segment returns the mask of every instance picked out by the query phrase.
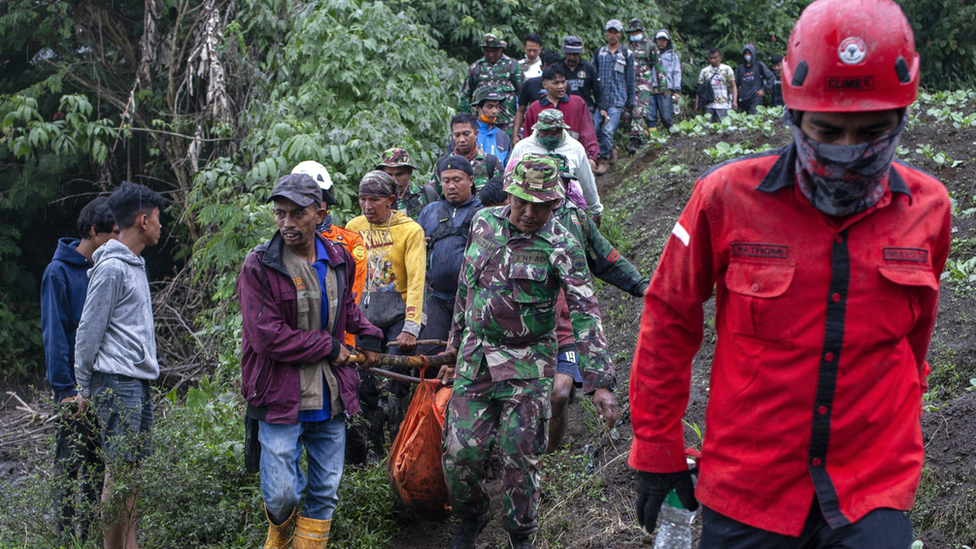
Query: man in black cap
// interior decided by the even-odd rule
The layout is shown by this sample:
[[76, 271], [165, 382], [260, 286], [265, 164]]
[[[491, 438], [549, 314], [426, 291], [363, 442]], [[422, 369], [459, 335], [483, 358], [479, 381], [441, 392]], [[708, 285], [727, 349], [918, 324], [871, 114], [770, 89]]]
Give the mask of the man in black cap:
[[595, 67], [589, 62], [582, 60], [583, 44], [582, 40], [576, 36], [568, 36], [564, 39], [562, 50], [564, 57], [563, 63], [565, 67], [565, 72], [567, 84], [567, 94], [576, 95], [584, 99], [590, 111], [591, 116], [595, 113], [602, 96], [602, 87]]
[[[284, 548], [292, 538], [292, 523], [296, 525], [294, 540], [295, 546], [326, 547], [342, 469], [345, 440], [345, 417], [360, 412], [357, 394], [359, 378], [355, 369], [349, 365], [350, 351], [343, 343], [346, 332], [357, 333], [357, 348], [368, 357], [363, 367], [376, 366], [383, 333], [364, 318], [354, 300], [354, 261], [341, 246], [322, 237], [315, 226], [325, 218], [321, 188], [309, 174], [300, 173], [283, 176], [277, 183], [270, 198], [278, 230], [269, 241], [256, 247], [246, 258], [237, 282], [243, 322], [242, 359], [242, 393], [248, 401], [247, 418], [257, 422], [261, 454], [261, 486], [269, 528], [265, 547]], [[307, 480], [299, 465], [303, 446], [308, 460]], [[304, 510], [295, 517], [304, 492]]]
[[[424, 307], [427, 322], [422, 331], [421, 339], [447, 340], [451, 325], [460, 269], [473, 216], [482, 208], [482, 202], [474, 193], [473, 167], [464, 156], [452, 155], [440, 162], [440, 184], [443, 191], [439, 201], [425, 207], [418, 220], [425, 233], [428, 257], [426, 301]], [[421, 348], [420, 352], [427, 355], [442, 351], [441, 348]], [[431, 371], [431, 377], [436, 376], [437, 372]]]

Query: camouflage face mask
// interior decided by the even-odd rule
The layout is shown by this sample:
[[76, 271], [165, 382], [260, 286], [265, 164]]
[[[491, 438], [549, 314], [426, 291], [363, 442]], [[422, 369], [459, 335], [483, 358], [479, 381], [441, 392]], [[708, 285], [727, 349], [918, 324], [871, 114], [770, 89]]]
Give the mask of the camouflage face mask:
[[835, 145], [816, 142], [805, 135], [795, 121], [791, 109], [784, 109], [783, 119], [792, 132], [797, 152], [795, 171], [797, 184], [804, 195], [816, 209], [828, 215], [842, 217], [863, 211], [875, 205], [885, 193], [887, 176], [907, 118], [907, 110], [902, 115], [898, 126], [892, 131], [869, 142], [852, 145]]
[[558, 147], [562, 140], [562, 136], [546, 136], [540, 137], [538, 139], [541, 145], [548, 150], [551, 151], [555, 150]]

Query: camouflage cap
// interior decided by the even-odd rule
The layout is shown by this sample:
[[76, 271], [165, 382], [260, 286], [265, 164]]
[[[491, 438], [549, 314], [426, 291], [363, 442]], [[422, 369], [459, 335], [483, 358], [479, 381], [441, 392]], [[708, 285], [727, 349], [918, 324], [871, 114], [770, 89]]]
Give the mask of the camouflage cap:
[[618, 33], [623, 31], [623, 24], [620, 20], [612, 19], [607, 22], [605, 26], [605, 30], [615, 29]]
[[408, 167], [417, 170], [416, 166], [412, 165], [409, 155], [404, 148], [390, 148], [383, 153], [382, 162], [373, 169], [380, 170], [384, 167], [396, 168], [397, 167]]
[[506, 185], [504, 190], [511, 195], [526, 201], [536, 203], [543, 203], [558, 200], [564, 197], [562, 186], [560, 183], [558, 162], [552, 158], [541, 155], [529, 154], [519, 159], [510, 173], [506, 174], [505, 181]]
[[561, 129], [570, 129], [570, 126], [565, 123], [563, 112], [557, 109], [549, 108], [541, 111], [538, 116], [538, 120], [531, 129], [534, 131], [542, 130]]
[[479, 47], [484, 48], [504, 48], [506, 44], [497, 34], [491, 33], [486, 33], [483, 38], [479, 46]]
[[483, 102], [488, 100], [495, 101], [505, 101], [506, 97], [498, 91], [495, 86], [481, 86], [475, 91], [473, 99], [473, 105], [480, 106]]
[[634, 18], [629, 21], [628, 26], [626, 30], [628, 32], [636, 32], [645, 30], [640, 19]]
[[583, 43], [581, 39], [577, 36], [566, 36], [563, 42], [562, 50], [564, 54], [579, 53], [583, 53]]

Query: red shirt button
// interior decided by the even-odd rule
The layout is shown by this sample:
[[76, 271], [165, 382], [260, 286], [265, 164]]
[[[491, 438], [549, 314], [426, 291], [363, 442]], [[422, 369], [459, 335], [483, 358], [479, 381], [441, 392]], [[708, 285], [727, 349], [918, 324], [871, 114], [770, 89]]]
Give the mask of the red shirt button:
[[822, 415], [826, 414], [827, 410], [827, 407], [825, 406], [821, 406], [818, 408], [818, 412], [821, 416]]
[[844, 237], [839, 235], [835, 238], [835, 242], [838, 243], [843, 243], [844, 239]]
[[831, 300], [836, 303], [837, 302], [839, 302], [841, 298], [841, 296], [839, 293], [835, 293], [831, 296]]
[[758, 292], [760, 289], [760, 288], [759, 284], [755, 283], [751, 286], [751, 290], [754, 292]]
[[828, 362], [832, 362], [834, 359], [834, 354], [829, 352], [824, 355], [824, 360]]
[[812, 461], [812, 465], [815, 467], [819, 467], [822, 463], [822, 461], [818, 458], [814, 458]]

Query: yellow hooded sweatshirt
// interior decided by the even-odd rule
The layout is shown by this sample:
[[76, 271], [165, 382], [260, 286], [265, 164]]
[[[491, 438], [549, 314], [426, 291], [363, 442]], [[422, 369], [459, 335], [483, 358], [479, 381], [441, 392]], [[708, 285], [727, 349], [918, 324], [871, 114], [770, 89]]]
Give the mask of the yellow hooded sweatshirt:
[[423, 228], [402, 211], [394, 210], [388, 223], [372, 224], [361, 215], [348, 222], [346, 228], [360, 233], [367, 252], [367, 271], [364, 292], [398, 291], [405, 302], [405, 321], [403, 331], [419, 337], [422, 322], [426, 267], [426, 244]]

